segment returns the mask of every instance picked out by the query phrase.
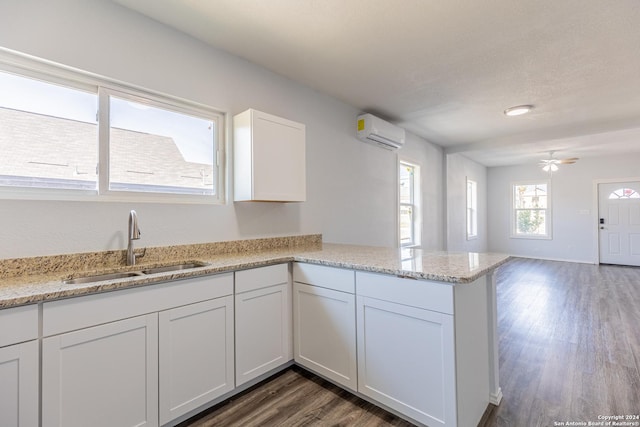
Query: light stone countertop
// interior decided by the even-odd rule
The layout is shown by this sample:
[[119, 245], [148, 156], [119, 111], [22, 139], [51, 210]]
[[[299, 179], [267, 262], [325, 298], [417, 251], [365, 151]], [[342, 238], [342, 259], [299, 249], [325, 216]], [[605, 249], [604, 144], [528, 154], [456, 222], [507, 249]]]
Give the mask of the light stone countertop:
[[[201, 257], [189, 252], [190, 258], [166, 258], [159, 262], [130, 267], [111, 268], [92, 271], [83, 270], [79, 273], [74, 271], [53, 271], [49, 272], [31, 271], [10, 277], [0, 277], [0, 309], [4, 308], [139, 286], [204, 275], [221, 273], [293, 261], [305, 262], [335, 267], [380, 273], [409, 278], [438, 281], [454, 284], [470, 283], [508, 261], [509, 256], [503, 254], [430, 252], [417, 249], [402, 249], [322, 243], [303, 247], [267, 249], [229, 254], [205, 254]], [[206, 262], [211, 265], [192, 269], [113, 280], [81, 284], [64, 284], [61, 280], [72, 277], [121, 271], [137, 270], [158, 265], [185, 262], [185, 260]]]

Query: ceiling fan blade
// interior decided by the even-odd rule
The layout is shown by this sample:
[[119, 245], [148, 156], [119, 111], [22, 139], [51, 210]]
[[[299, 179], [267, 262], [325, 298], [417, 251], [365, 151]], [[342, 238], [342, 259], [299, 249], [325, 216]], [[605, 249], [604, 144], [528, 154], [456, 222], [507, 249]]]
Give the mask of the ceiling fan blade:
[[566, 158], [568, 159], [563, 159], [558, 163], [565, 164], [572, 164], [576, 163], [576, 161], [580, 159], [576, 158]]

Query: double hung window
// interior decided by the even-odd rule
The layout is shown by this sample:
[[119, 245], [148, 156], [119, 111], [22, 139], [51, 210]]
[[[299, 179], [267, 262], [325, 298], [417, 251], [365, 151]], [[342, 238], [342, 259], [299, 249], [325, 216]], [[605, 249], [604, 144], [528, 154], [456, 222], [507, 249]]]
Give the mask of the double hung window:
[[466, 232], [468, 240], [474, 239], [478, 237], [478, 211], [477, 200], [478, 196], [477, 191], [477, 182], [472, 180], [467, 179], [467, 183], [466, 194], [467, 198], [466, 207]]
[[420, 213], [420, 167], [415, 164], [409, 163], [405, 161], [400, 161], [399, 166], [399, 242], [401, 247], [407, 247], [420, 245], [421, 228]]
[[549, 182], [543, 182], [519, 183], [512, 184], [512, 237], [531, 238], [551, 238], [551, 223], [549, 189]]

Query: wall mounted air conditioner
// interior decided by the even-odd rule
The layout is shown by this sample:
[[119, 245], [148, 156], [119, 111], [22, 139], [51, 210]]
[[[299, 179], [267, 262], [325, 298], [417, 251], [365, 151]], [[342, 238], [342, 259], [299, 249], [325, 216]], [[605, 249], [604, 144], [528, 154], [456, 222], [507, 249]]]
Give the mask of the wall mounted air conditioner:
[[366, 142], [378, 145], [386, 149], [393, 150], [401, 148], [405, 142], [405, 130], [399, 127], [381, 119], [369, 113], [358, 116], [357, 123], [357, 137]]

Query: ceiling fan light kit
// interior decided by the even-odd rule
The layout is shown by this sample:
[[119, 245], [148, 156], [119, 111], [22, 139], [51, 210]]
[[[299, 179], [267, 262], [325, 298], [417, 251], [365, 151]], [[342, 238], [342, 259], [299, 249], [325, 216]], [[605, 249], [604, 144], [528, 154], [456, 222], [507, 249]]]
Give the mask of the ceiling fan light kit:
[[544, 172], [552, 173], [560, 170], [558, 165], [563, 164], [574, 164], [579, 159], [575, 157], [562, 159], [558, 159], [553, 157], [554, 151], [549, 151], [549, 159], [542, 159], [539, 164]]

